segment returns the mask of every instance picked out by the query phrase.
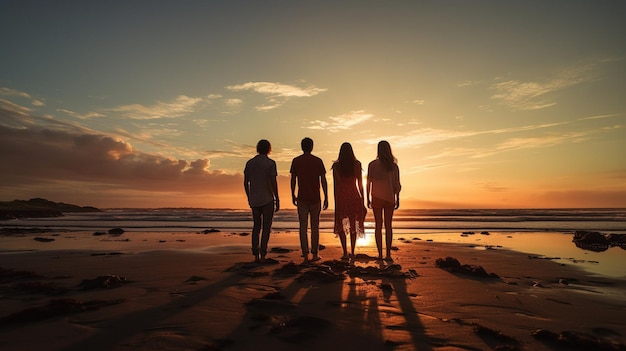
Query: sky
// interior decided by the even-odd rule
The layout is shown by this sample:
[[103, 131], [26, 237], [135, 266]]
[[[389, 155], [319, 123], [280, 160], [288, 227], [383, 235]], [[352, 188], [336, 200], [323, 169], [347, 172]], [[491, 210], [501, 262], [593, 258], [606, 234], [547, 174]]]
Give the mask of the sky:
[[[270, 157], [276, 161], [282, 208], [292, 208], [288, 176], [291, 160], [300, 154], [300, 139], [310, 137], [315, 141], [314, 150], [329, 171], [343, 142], [350, 142], [366, 173], [367, 164], [376, 157], [377, 142], [389, 140], [401, 171], [401, 208], [557, 208], [626, 207], [626, 2], [617, 0], [441, 1], [239, 1], [162, 1], [158, 0], [62, 1], [0, 0], [0, 201], [41, 197], [53, 201], [105, 208], [124, 207], [164, 207], [247, 208], [242, 174], [246, 161], [254, 156], [257, 140], [266, 139], [273, 145]], [[330, 204], [333, 208], [332, 173], [328, 173]]]

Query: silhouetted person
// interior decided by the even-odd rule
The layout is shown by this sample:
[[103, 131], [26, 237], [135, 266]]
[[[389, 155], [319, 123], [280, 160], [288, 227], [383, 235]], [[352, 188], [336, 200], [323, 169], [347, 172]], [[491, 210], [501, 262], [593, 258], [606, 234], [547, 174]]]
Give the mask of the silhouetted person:
[[[362, 167], [360, 162], [356, 159], [351, 144], [346, 142], [341, 145], [338, 158], [332, 165], [334, 184], [335, 212], [334, 233], [340, 237], [343, 253], [342, 259], [347, 259], [354, 256], [357, 236], [364, 236], [364, 221], [367, 210], [364, 204], [364, 196], [362, 180]], [[351, 242], [351, 247], [350, 256], [348, 255], [346, 237], [349, 231]]]
[[[252, 240], [252, 252], [255, 257], [255, 262], [263, 262], [265, 259], [271, 228], [274, 211], [279, 211], [279, 199], [277, 183], [277, 169], [275, 161], [269, 158], [268, 155], [271, 151], [271, 145], [269, 141], [262, 139], [257, 144], [257, 150], [258, 154], [247, 162], [244, 171], [244, 186], [249, 205], [252, 210], [253, 219]], [[259, 242], [259, 234], [262, 232]]]
[[[299, 234], [302, 253], [305, 262], [308, 262], [309, 247], [308, 243], [307, 230], [308, 223], [310, 218], [311, 230], [311, 244], [310, 251], [312, 254], [312, 260], [316, 261], [320, 259], [319, 252], [319, 231], [320, 211], [328, 209], [328, 204], [326, 171], [322, 160], [318, 157], [312, 155], [313, 145], [313, 140], [309, 138], [304, 138], [301, 142], [301, 146], [303, 154], [293, 159], [290, 170], [291, 176], [291, 186], [292, 202], [297, 208], [299, 220]], [[323, 206], [320, 196], [320, 184], [324, 195]], [[296, 196], [296, 184], [298, 189]]]
[[368, 164], [367, 184], [367, 199], [368, 207], [373, 209], [375, 224], [375, 237], [379, 255], [378, 258], [382, 260], [382, 228], [384, 219], [386, 250], [385, 260], [392, 260], [391, 255], [391, 250], [393, 233], [392, 228], [392, 222], [394, 210], [399, 208], [400, 202], [399, 194], [401, 189], [399, 173], [399, 169], [396, 158], [393, 156], [390, 145], [387, 141], [380, 141], [378, 145], [377, 158]]

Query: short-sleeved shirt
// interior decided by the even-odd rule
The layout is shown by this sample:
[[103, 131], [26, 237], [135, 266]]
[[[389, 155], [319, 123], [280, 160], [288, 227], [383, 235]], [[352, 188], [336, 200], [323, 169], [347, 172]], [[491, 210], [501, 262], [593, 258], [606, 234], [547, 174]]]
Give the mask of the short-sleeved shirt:
[[368, 168], [368, 179], [372, 184], [372, 191], [371, 193], [373, 198], [377, 198], [391, 203], [395, 203], [395, 194], [400, 192], [401, 186], [399, 176], [399, 167], [394, 163], [391, 171], [387, 170], [380, 160], [377, 159], [369, 163]]
[[272, 181], [277, 175], [277, 169], [275, 161], [271, 159], [266, 155], [258, 154], [258, 155], [248, 161], [247, 161], [244, 172], [249, 182], [249, 206], [254, 207], [263, 206], [274, 201], [274, 197], [272, 189]]
[[298, 190], [297, 197], [298, 201], [307, 202], [321, 202], [320, 191], [320, 177], [324, 176], [326, 172], [323, 162], [320, 158], [309, 153], [305, 153], [293, 159], [291, 166], [290, 172], [292, 175], [297, 177]]

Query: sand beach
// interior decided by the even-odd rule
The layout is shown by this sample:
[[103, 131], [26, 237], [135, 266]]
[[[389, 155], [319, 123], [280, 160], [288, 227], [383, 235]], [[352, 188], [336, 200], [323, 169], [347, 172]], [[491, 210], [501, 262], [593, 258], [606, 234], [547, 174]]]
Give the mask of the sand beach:
[[[357, 248], [357, 258], [350, 262], [340, 261], [341, 249], [337, 238], [331, 233], [322, 233], [322, 260], [304, 265], [298, 248], [297, 233], [273, 233], [267, 262], [255, 264], [248, 248], [248, 233], [133, 233], [132, 240], [126, 235], [91, 236], [84, 233], [67, 232], [53, 235], [39, 234], [4, 235], [1, 255], [0, 348], [4, 350], [295, 350], [346, 350], [350, 349], [393, 350], [624, 350], [626, 338], [626, 279], [598, 276], [576, 267], [499, 248], [478, 250], [474, 245], [432, 242], [408, 237], [394, 239], [393, 262], [377, 262], [373, 246]], [[445, 264], [456, 261], [463, 266], [453, 269]]]

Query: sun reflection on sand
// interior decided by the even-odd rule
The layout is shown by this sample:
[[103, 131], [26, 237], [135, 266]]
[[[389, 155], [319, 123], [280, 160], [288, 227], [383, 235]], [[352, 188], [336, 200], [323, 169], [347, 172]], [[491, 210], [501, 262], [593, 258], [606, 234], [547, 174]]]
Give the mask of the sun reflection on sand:
[[360, 247], [365, 247], [374, 246], [376, 245], [375, 241], [374, 230], [372, 229], [367, 229], [366, 227], [364, 237], [357, 238], [357, 243], [356, 241], [357, 248]]

